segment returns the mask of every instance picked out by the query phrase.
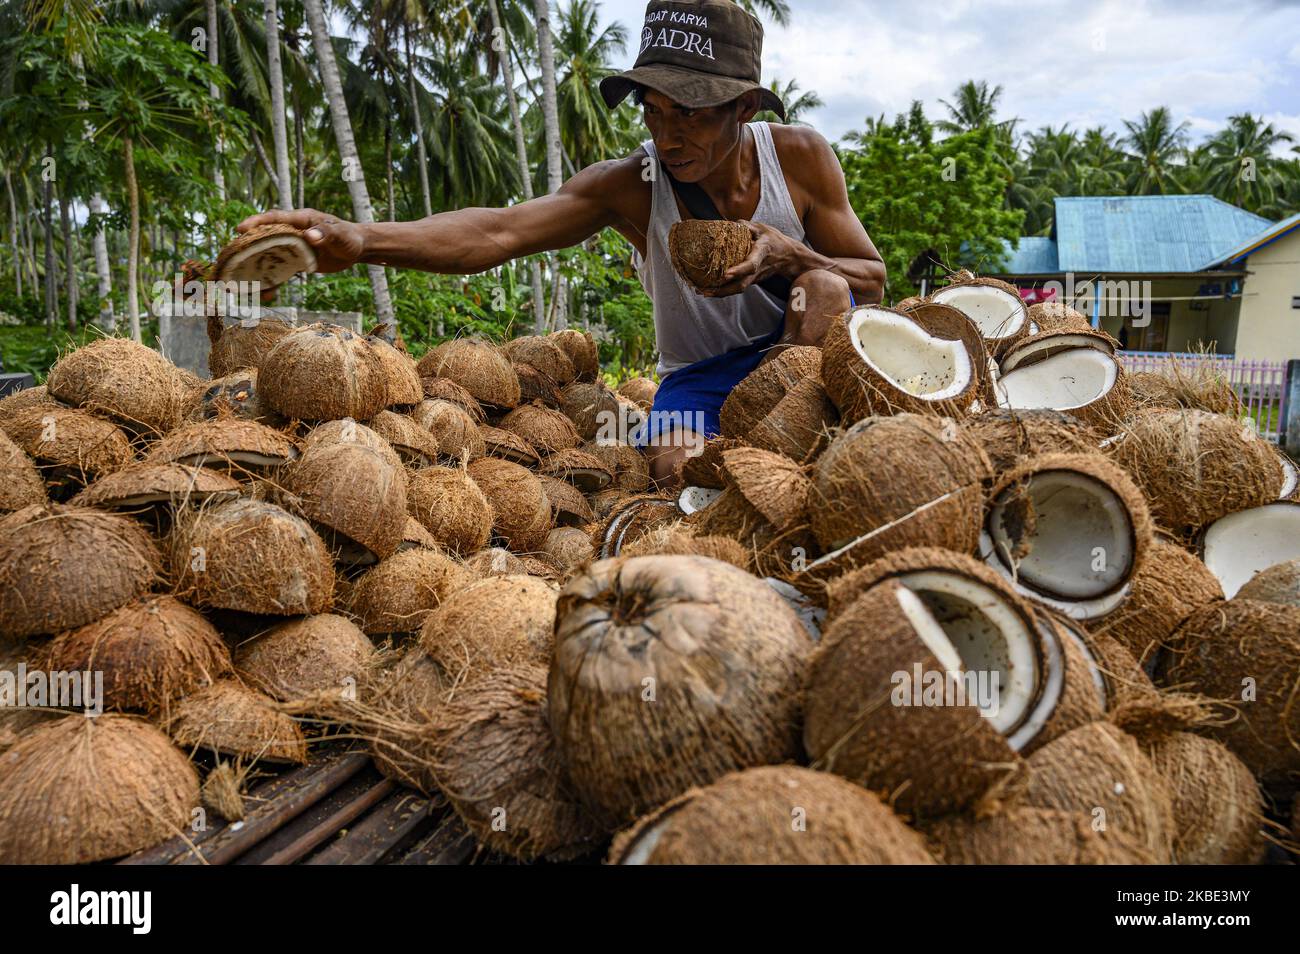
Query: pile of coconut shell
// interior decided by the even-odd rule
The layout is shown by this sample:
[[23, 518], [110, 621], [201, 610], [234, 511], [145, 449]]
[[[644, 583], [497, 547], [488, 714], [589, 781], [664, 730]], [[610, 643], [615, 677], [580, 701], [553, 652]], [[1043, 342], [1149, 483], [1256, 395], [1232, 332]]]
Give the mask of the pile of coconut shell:
[[243, 786], [258, 766], [301, 763], [337, 733], [365, 742], [382, 772], [414, 790], [442, 794], [485, 848], [527, 861], [602, 857], [613, 863], [1129, 864], [1258, 862], [1284, 853], [1300, 766], [1300, 518], [1295, 465], [1242, 424], [1230, 390], [1210, 379], [1155, 382], [1124, 373], [1116, 344], [1067, 307], [1024, 305], [1012, 287], [962, 273], [927, 299], [857, 308], [836, 320], [822, 348], [779, 348], [732, 392], [721, 412], [721, 433], [682, 466], [680, 488], [657, 490], [630, 439], [655, 399], [651, 380], [605, 385], [591, 336], [572, 330], [506, 341], [449, 340], [416, 360], [378, 335], [271, 321], [215, 329], [211, 381], [196, 381], [140, 345], [108, 338], [63, 356], [43, 386], [0, 400], [0, 668], [103, 671], [103, 714], [90, 719], [55, 708], [0, 710], [0, 861], [93, 861], [121, 856], [186, 830], [199, 810], [239, 816]]

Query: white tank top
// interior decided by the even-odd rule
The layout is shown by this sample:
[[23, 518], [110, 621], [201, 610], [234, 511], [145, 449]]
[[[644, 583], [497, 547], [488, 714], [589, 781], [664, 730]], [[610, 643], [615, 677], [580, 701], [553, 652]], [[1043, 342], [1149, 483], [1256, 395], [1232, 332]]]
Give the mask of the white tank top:
[[[644, 258], [634, 250], [632, 260], [645, 290], [652, 301], [657, 343], [660, 356], [657, 370], [661, 377], [684, 366], [747, 345], [773, 333], [781, 322], [785, 304], [754, 284], [740, 294], [723, 298], [700, 297], [675, 271], [668, 254], [668, 231], [680, 218], [672, 187], [665, 176], [656, 175], [652, 181], [652, 206], [646, 238], [647, 253]], [[793, 206], [767, 122], [752, 122], [746, 127], [751, 130], [757, 147], [760, 175], [760, 198], [752, 220], [764, 223], [805, 244], [805, 230]], [[652, 140], [642, 145], [658, 170], [656, 151]]]

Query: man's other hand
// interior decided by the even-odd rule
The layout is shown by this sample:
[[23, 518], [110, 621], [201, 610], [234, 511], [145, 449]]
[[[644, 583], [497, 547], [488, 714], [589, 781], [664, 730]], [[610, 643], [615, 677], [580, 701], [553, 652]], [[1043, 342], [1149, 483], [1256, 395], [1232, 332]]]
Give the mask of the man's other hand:
[[301, 209], [290, 211], [272, 211], [251, 216], [237, 225], [237, 231], [242, 233], [258, 226], [270, 224], [287, 224], [304, 231], [306, 240], [314, 249], [317, 261], [316, 271], [320, 273], [338, 272], [359, 263], [365, 251], [364, 233], [358, 225], [312, 209]]

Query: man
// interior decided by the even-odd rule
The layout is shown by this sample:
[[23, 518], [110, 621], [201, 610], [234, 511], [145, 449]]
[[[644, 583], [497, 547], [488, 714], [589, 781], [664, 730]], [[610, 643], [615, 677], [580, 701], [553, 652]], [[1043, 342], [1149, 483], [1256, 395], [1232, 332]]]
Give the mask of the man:
[[[828, 143], [811, 128], [750, 122], [761, 108], [785, 115], [779, 98], [759, 83], [763, 30], [758, 20], [728, 0], [651, 0], [634, 69], [603, 79], [600, 92], [610, 109], [634, 93], [652, 138], [626, 158], [603, 161], [583, 169], [554, 193], [503, 209], [472, 208], [442, 213], [414, 222], [358, 225], [312, 210], [264, 213], [241, 222], [240, 230], [279, 221], [306, 229], [322, 272], [336, 271], [361, 262], [456, 274], [478, 273], [518, 257], [571, 246], [610, 226], [632, 243], [640, 279], [653, 302], [661, 382], [646, 429], [640, 434], [656, 484], [671, 485], [683, 460], [717, 432], [720, 405], [737, 383], [781, 346], [819, 344], [832, 318], [858, 303], [879, 302], [885, 277], [884, 263], [849, 204], [842, 171]], [[752, 254], [725, 274], [723, 286], [702, 295], [675, 273], [667, 253], [667, 232], [674, 222], [694, 216], [744, 221], [754, 237]]]

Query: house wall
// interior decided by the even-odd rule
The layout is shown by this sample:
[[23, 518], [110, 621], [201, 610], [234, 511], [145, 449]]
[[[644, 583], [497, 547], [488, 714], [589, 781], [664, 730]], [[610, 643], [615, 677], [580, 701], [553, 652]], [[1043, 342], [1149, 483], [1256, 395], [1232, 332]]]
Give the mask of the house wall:
[[1291, 298], [1300, 295], [1300, 228], [1253, 253], [1244, 264], [1249, 273], [1244, 284], [1245, 296], [1242, 300], [1236, 352], [1239, 358], [1279, 361], [1300, 358], [1300, 309], [1291, 308]]
[[[1168, 301], [1169, 316], [1164, 350], [1175, 352], [1213, 351], [1219, 353], [1231, 353], [1235, 347], [1240, 299], [1204, 299], [1199, 301], [1178, 300]], [[1150, 296], [1154, 304], [1169, 299], [1187, 299], [1198, 295], [1205, 280], [1201, 275], [1186, 278], [1150, 280]], [[1133, 317], [1102, 316], [1102, 328], [1118, 339], [1122, 325], [1139, 319]], [[1091, 300], [1076, 306], [1091, 318]], [[1132, 280], [1139, 283], [1146, 281], [1139, 277]], [[1138, 284], [1133, 288], [1142, 290], [1145, 286]]]

